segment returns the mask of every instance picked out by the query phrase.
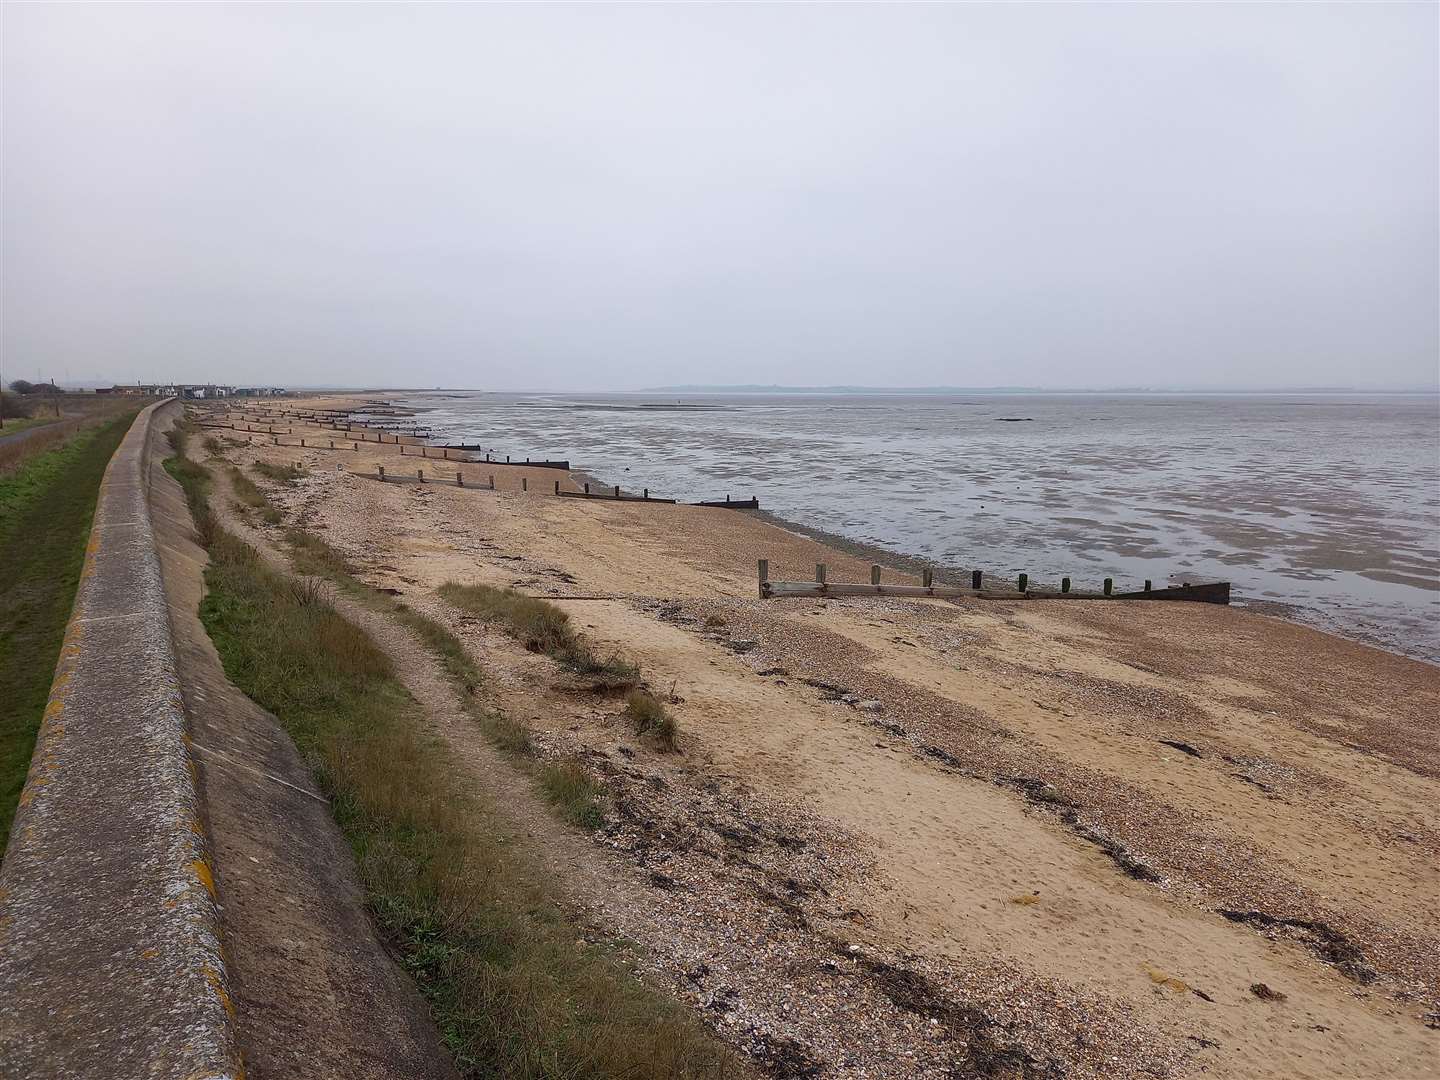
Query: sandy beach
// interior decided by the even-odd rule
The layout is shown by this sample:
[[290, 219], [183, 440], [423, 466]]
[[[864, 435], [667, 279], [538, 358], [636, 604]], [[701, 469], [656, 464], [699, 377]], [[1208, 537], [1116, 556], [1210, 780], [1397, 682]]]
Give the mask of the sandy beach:
[[[1439, 1075], [1440, 981], [1440, 668], [1261, 614], [1205, 604], [867, 597], [759, 600], [755, 561], [768, 558], [772, 579], [807, 580], [825, 562], [831, 581], [869, 581], [871, 560], [744, 511], [554, 497], [584, 481], [560, 470], [419, 459], [413, 447], [352, 445], [334, 432], [309, 429], [306, 448], [216, 429], [227, 460], [301, 464], [306, 474], [292, 485], [263, 485], [286, 522], [320, 532], [371, 583], [446, 624], [485, 671], [484, 700], [532, 728], [546, 753], [579, 753], [608, 789], [606, 823], [592, 835], [564, 828], [534, 810], [478, 731], [452, 719], [435, 730], [476, 784], [513, 792], [515, 811], [596, 933], [637, 943], [645, 977], [670, 989], [775, 1076], [895, 1077], [1000, 1076], [1422, 1077]], [[680, 723], [680, 753], [663, 753], [633, 734], [622, 705], [444, 601], [436, 590], [449, 581], [507, 587], [557, 603], [600, 651], [630, 658]], [[281, 528], [234, 516], [233, 527], [261, 549], [281, 550]], [[367, 479], [383, 465], [390, 477], [465, 478], [466, 486]], [[882, 571], [885, 583], [919, 584], [898, 559]], [[293, 401], [283, 408], [343, 407], [355, 398]], [[407, 676], [424, 683], [426, 658], [406, 655]], [[207, 404], [203, 421], [242, 415]]]

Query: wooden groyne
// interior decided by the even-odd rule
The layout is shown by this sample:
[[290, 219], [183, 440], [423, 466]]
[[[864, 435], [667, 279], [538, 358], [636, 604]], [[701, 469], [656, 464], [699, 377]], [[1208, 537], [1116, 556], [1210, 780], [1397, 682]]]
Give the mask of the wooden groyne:
[[1108, 600], [1131, 599], [1199, 602], [1229, 605], [1231, 583], [1180, 584], [1156, 590], [1148, 579], [1140, 591], [1115, 592], [1113, 578], [1105, 578], [1101, 591], [1072, 589], [1070, 577], [1062, 578], [1060, 589], [1030, 588], [1027, 574], [1019, 574], [1012, 588], [1007, 580], [999, 585], [992, 576], [988, 583], [982, 570], [972, 570], [970, 586], [935, 585], [931, 569], [924, 570], [921, 585], [881, 584], [881, 566], [872, 564], [870, 583], [832, 583], [827, 580], [826, 564], [816, 564], [815, 580], [804, 582], [770, 581], [769, 561], [761, 558], [758, 562], [758, 586], [760, 598], [844, 596], [892, 596], [954, 598], [963, 597], [1010, 600], [1048, 599], [1071, 600]]

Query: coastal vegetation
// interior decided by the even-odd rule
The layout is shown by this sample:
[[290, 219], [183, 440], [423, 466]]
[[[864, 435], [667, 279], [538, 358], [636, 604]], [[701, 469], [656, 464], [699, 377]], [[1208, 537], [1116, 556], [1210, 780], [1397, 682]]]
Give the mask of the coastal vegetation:
[[[277, 524], [283, 519], [280, 511], [271, 504], [268, 498], [260, 488], [239, 469], [231, 466], [228, 471], [232, 491], [238, 504], [244, 509], [257, 511], [266, 524]], [[208, 446], [212, 440], [207, 439], [207, 449], [218, 452], [219, 447], [212, 448]]]
[[274, 482], [286, 484], [292, 483], [304, 475], [304, 471], [291, 464], [275, 464], [262, 461], [258, 461], [251, 467], [256, 473]]
[[637, 734], [650, 737], [663, 748], [670, 751], [678, 750], [678, 724], [661, 701], [647, 690], [637, 688], [627, 695], [626, 711], [632, 722]]
[[[315, 577], [337, 580], [330, 572], [297, 577], [272, 569], [251, 546], [214, 524], [207, 471], [182, 455], [188, 432], [180, 429], [167, 468], [181, 482], [210, 556], [201, 615], [232, 681], [283, 723], [330, 799], [335, 818], [349, 841], [373, 916], [428, 999], [434, 1017], [462, 1072], [469, 1076], [658, 1078], [723, 1075], [731, 1055], [672, 999], [631, 976], [612, 946], [587, 943], [564, 914], [547, 869], [488, 798], [462, 782], [420, 718], [422, 708], [402, 685], [392, 659], [338, 611]], [[319, 537], [293, 529], [288, 535], [299, 566], [336, 572], [345, 560]], [[459, 643], [436, 625], [420, 634], [430, 648], [450, 654], [452, 678], [479, 679]], [[541, 775], [542, 785], [577, 789], [559, 798], [579, 806], [588, 777], [569, 768]], [[424, 628], [426, 617], [412, 611], [407, 625]]]
[[128, 429], [138, 407], [107, 415], [102, 424], [81, 428], [56, 426], [58, 438], [37, 450], [32, 444], [50, 433], [39, 433], [26, 438], [27, 457], [8, 472], [0, 465], [0, 852], [4, 849], [17, 803], [26, 777], [82, 567], [99, 486], [109, 461]]
[[602, 689], [627, 689], [639, 683], [639, 668], [615, 654], [602, 658], [574, 631], [566, 612], [545, 600], [486, 585], [468, 585], [447, 581], [439, 590], [440, 595], [454, 606], [474, 617], [499, 626], [531, 651], [548, 654], [567, 670], [585, 677]]

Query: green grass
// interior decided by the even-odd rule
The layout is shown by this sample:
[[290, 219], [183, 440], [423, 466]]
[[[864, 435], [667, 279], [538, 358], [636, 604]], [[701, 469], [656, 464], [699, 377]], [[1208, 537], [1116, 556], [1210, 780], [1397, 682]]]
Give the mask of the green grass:
[[664, 749], [672, 752], [678, 750], [678, 724], [662, 703], [651, 693], [642, 689], [631, 690], [627, 698], [626, 711], [632, 722], [637, 733], [651, 738]]
[[44, 416], [24, 417], [13, 417], [7, 414], [2, 428], [0, 428], [0, 438], [15, 434], [28, 428], [42, 426], [56, 422], [59, 418], [50, 413]]
[[[534, 759], [534, 747], [528, 726], [500, 712], [483, 706], [476, 695], [483, 683], [484, 675], [460, 641], [446, 626], [399, 600], [360, 581], [345, 556], [317, 534], [299, 528], [287, 530], [286, 537], [291, 549], [292, 564], [302, 573], [326, 578], [349, 596], [393, 618], [415, 635], [439, 662], [463, 707], [493, 744], [534, 775], [540, 793], [553, 804], [563, 820], [588, 828], [596, 828], [603, 820], [603, 788], [573, 759], [540, 762]], [[586, 779], [580, 783], [577, 773]]]
[[292, 465], [277, 465], [257, 460], [251, 467], [254, 472], [272, 481], [289, 485], [305, 475], [305, 471]]
[[[237, 467], [231, 466], [227, 470], [232, 490], [238, 503], [244, 511], [256, 511], [264, 523], [273, 525], [279, 524], [283, 517], [281, 513], [270, 501], [263, 491]], [[207, 444], [214, 440], [206, 439]]]
[[564, 820], [587, 830], [599, 828], [604, 819], [602, 803], [603, 789], [590, 772], [572, 758], [543, 763], [537, 771], [537, 779], [542, 792]]
[[500, 626], [530, 650], [548, 654], [568, 670], [592, 680], [600, 689], [624, 689], [635, 686], [639, 680], [639, 668], [616, 655], [600, 658], [574, 630], [565, 611], [541, 599], [524, 596], [511, 590], [482, 585], [465, 585], [447, 581], [438, 592], [449, 603], [470, 615]]
[[[438, 1026], [465, 1076], [524, 1079], [713, 1077], [738, 1070], [732, 1055], [677, 1003], [634, 978], [607, 948], [580, 941], [581, 930], [565, 917], [547, 865], [496, 807], [462, 781], [441, 745], [426, 734], [420, 708], [396, 678], [392, 661], [363, 632], [341, 616], [320, 590], [274, 571], [236, 537], [217, 529], [212, 537], [201, 616], [233, 682], [284, 723], [327, 796], [352, 850], [370, 908], [380, 928], [425, 995]], [[193, 502], [204, 503], [206, 485], [192, 471], [175, 467]]]
[[29, 765], [71, 609], [92, 521], [99, 484], [110, 459], [134, 419], [138, 406], [98, 426], [82, 430], [65, 444], [29, 460], [17, 471], [0, 477], [0, 853], [4, 848]]

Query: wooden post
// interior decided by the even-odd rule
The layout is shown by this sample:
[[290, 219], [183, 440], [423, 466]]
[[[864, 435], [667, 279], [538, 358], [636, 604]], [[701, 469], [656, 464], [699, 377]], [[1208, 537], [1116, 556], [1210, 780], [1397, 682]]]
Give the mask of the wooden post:
[[972, 571], [972, 589], [977, 591], [981, 589], [982, 585], [982, 571], [978, 570]]
[[495, 479], [493, 474], [490, 474], [488, 478], [489, 482], [489, 489], [493, 491], [495, 488]]
[[765, 586], [768, 581], [769, 568], [768, 565], [768, 559], [758, 559], [758, 571], [759, 593], [761, 598], [765, 598]]
[[329, 442], [329, 448], [334, 451], [335, 448], [335, 443], [332, 438]]
[[301, 445], [302, 449], [306, 447], [306, 442], [304, 438], [302, 437]]
[[1146, 579], [1144, 583], [1144, 592], [1148, 593], [1152, 591], [1152, 582], [1150, 579]]
[[933, 568], [927, 567], [922, 570], [922, 586], [925, 588], [933, 588]]
[[506, 464], [510, 463], [510, 457], [508, 454], [506, 457]]
[[614, 485], [614, 497], [618, 499], [620, 495], [620, 489], [619, 485]]
[[1018, 591], [1022, 593], [1026, 592], [1028, 588], [1028, 574], [1021, 572], [1018, 577]]
[[417, 479], [419, 483], [424, 484], [424, 474], [423, 469], [417, 469]]
[[815, 579], [817, 583], [824, 585], [826, 581], [826, 565], [822, 563], [817, 563], [815, 570]]
[[1104, 579], [1103, 590], [1105, 595], [1111, 595], [1113, 591], [1113, 578], [1108, 577]]
[[871, 584], [877, 586], [880, 584], [881, 572], [881, 567], [877, 564], [872, 564], [871, 571]]
[[554, 483], [554, 493], [557, 497], [560, 493], [560, 483], [557, 479]]
[[464, 487], [463, 476], [463, 472], [457, 469], [456, 480], [457, 487]]
[[526, 477], [522, 477], [522, 491], [528, 491], [528, 482]]
[[642, 498], [648, 501], [649, 497], [648, 492], [648, 488], [643, 488]]
[[1067, 593], [1070, 591], [1071, 583], [1071, 579], [1068, 577], [1062, 577], [1061, 588], [1062, 593]]
[[385, 468], [382, 466], [378, 466], [378, 478], [380, 482], [385, 482]]
[[587, 481], [584, 485], [584, 491], [587, 496], [590, 492], [590, 486]]

